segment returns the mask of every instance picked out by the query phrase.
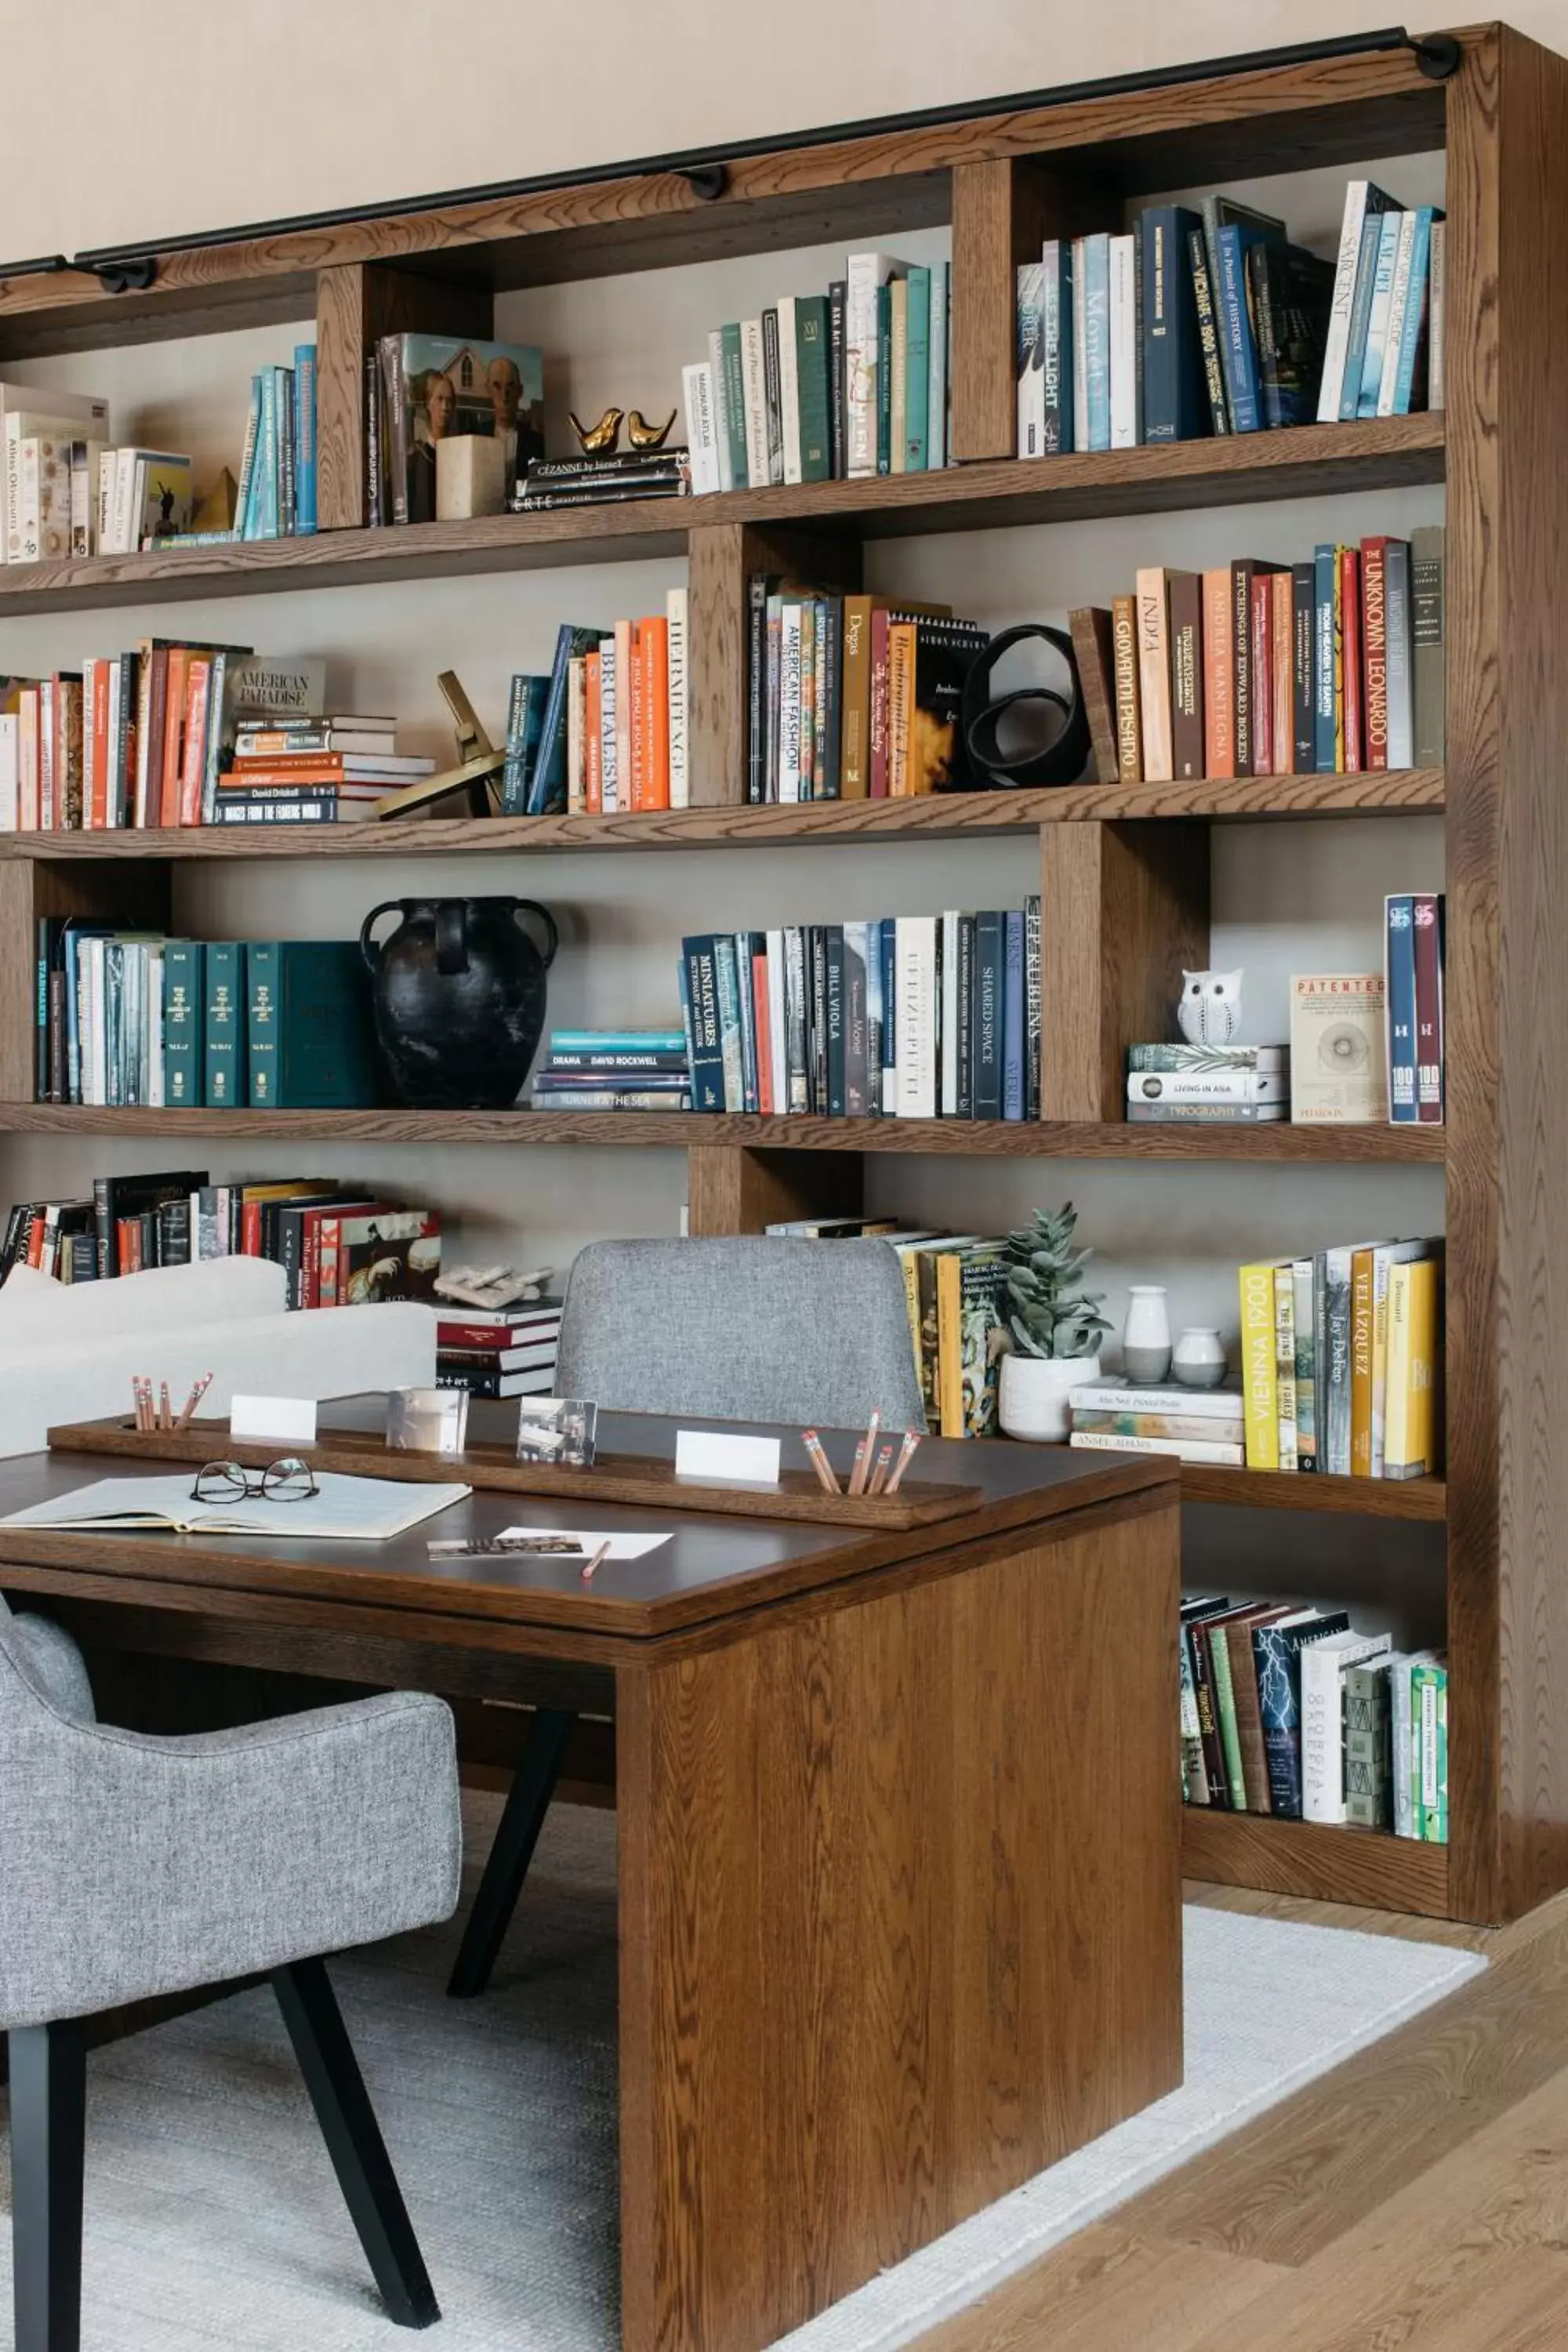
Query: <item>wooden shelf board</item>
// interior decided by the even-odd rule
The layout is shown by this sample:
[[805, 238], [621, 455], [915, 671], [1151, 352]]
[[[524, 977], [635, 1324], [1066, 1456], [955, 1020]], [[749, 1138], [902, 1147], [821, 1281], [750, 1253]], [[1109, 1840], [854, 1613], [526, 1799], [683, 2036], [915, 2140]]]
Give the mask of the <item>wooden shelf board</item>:
[[1029, 460], [993, 460], [931, 472], [579, 509], [88, 559], [0, 569], [0, 613], [39, 613], [89, 604], [101, 606], [427, 578], [569, 563], [684, 554], [689, 531], [728, 523], [784, 526], [868, 539], [1007, 527], [1438, 482], [1445, 477], [1445, 416], [1439, 413]]
[[1160, 817], [1247, 820], [1442, 813], [1446, 794], [1443, 770], [1411, 770], [1373, 774], [1205, 780], [1177, 783], [1117, 784], [764, 806], [723, 805], [608, 815], [408, 819], [391, 822], [0, 835], [0, 858], [125, 860], [405, 856], [472, 853], [487, 855], [767, 846], [816, 841], [853, 844], [1008, 835], [1049, 823]]
[[1446, 1483], [1436, 1478], [1397, 1480], [1265, 1472], [1204, 1464], [1183, 1463], [1181, 1472], [1183, 1501], [1337, 1513], [1442, 1523], [1447, 1516]]
[[1438, 1916], [1449, 1916], [1448, 1847], [1376, 1832], [1184, 1806], [1183, 1810], [1183, 1872], [1188, 1879], [1392, 1911]]
[[456, 1112], [405, 1109], [298, 1110], [115, 1108], [13, 1102], [0, 1104], [0, 1133], [225, 1138], [317, 1138], [322, 1140], [673, 1148], [718, 1147], [761, 1150], [894, 1152], [968, 1156], [1050, 1156], [1073, 1158], [1442, 1162], [1444, 1131], [1391, 1128], [1137, 1127], [1123, 1123], [958, 1121], [524, 1109]]

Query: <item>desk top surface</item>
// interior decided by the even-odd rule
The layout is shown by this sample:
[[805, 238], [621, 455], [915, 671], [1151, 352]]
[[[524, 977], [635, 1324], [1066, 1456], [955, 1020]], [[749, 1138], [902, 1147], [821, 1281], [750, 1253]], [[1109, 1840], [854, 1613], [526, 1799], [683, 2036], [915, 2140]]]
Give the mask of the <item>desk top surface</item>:
[[[137, 1587], [204, 1586], [247, 1593], [641, 1639], [674, 1633], [904, 1562], [930, 1560], [999, 1533], [1038, 1529], [1043, 1538], [1089, 1510], [1141, 1496], [1151, 1507], [1177, 1499], [1175, 1470], [1158, 1456], [1090, 1454], [1010, 1443], [929, 1441], [922, 1447], [904, 1485], [926, 1478], [979, 1488], [975, 1509], [933, 1527], [889, 1532], [481, 1491], [389, 1542], [366, 1543], [0, 1528], [0, 1586], [6, 1564], [91, 1576], [100, 1597], [106, 1577], [136, 1600]], [[573, 1533], [662, 1531], [670, 1538], [637, 1560], [607, 1560], [586, 1585], [578, 1562], [537, 1556], [429, 1559], [430, 1540], [493, 1536], [517, 1526]], [[0, 1461], [0, 1517], [103, 1477], [138, 1475], [124, 1457], [75, 1454]], [[673, 1456], [676, 1427], [724, 1427], [719, 1422], [601, 1414], [600, 1451]], [[321, 1429], [378, 1425], [381, 1398], [333, 1400], [321, 1407]], [[474, 1428], [487, 1437], [512, 1425], [503, 1408], [474, 1406]], [[830, 1454], [842, 1471], [853, 1454], [853, 1434], [824, 1433]], [[780, 1431], [786, 1467], [805, 1464], [798, 1432]], [[168, 1475], [178, 1465], [147, 1465], [145, 1475]]]

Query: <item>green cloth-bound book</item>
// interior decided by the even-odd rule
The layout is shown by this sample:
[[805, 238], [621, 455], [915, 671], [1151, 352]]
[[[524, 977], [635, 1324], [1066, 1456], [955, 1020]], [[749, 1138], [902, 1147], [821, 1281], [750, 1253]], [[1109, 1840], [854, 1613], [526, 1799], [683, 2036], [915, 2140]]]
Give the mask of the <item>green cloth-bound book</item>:
[[831, 446], [828, 307], [826, 296], [799, 297], [795, 305], [797, 384], [802, 481], [808, 482], [831, 478]]
[[205, 1074], [204, 1099], [206, 1108], [227, 1108], [245, 1105], [244, 1065], [241, 1057], [243, 950], [239, 942], [213, 940], [205, 946]]
[[927, 471], [929, 464], [930, 339], [931, 307], [931, 271], [924, 267], [911, 266], [908, 272], [906, 431], [905, 472]]
[[368, 979], [355, 941], [251, 941], [247, 948], [247, 1036], [249, 1097], [251, 1107], [290, 1109], [369, 1108], [377, 1102], [376, 1063]]
[[170, 1108], [201, 1108], [205, 1098], [205, 944], [199, 941], [169, 940], [163, 956], [164, 1101]]

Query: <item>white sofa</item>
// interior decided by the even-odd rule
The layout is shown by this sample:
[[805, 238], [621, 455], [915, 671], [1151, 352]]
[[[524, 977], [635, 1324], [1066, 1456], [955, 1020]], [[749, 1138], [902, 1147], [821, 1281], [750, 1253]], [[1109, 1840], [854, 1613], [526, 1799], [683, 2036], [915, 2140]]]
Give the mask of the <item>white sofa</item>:
[[78, 1286], [62, 1286], [34, 1269], [16, 1267], [0, 1290], [0, 1457], [41, 1450], [48, 1426], [131, 1411], [132, 1374], [167, 1381], [176, 1409], [203, 1373], [214, 1373], [200, 1412], [226, 1416], [235, 1391], [321, 1399], [364, 1391], [431, 1384], [435, 1379], [436, 1318], [425, 1305], [396, 1303], [289, 1313], [284, 1309], [284, 1271], [267, 1260], [236, 1256]]

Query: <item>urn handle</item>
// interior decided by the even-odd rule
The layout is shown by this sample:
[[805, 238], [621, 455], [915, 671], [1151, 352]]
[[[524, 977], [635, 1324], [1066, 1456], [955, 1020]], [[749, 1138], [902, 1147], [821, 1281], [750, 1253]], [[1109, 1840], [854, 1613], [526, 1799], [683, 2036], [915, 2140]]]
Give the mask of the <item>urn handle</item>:
[[462, 899], [439, 900], [436, 907], [436, 961], [437, 972], [445, 978], [465, 973], [468, 968], [467, 935], [467, 905]]
[[395, 913], [406, 918], [407, 901], [389, 901], [380, 903], [368, 913], [362, 926], [359, 942], [363, 960], [373, 977], [379, 971], [383, 951], [381, 945], [371, 939], [372, 927], [386, 913]]
[[547, 971], [553, 961], [559, 942], [558, 929], [554, 919], [545, 908], [531, 900], [521, 899], [514, 902], [513, 909], [514, 917], [531, 913], [538, 918], [547, 935], [547, 943], [542, 954], [542, 964]]

